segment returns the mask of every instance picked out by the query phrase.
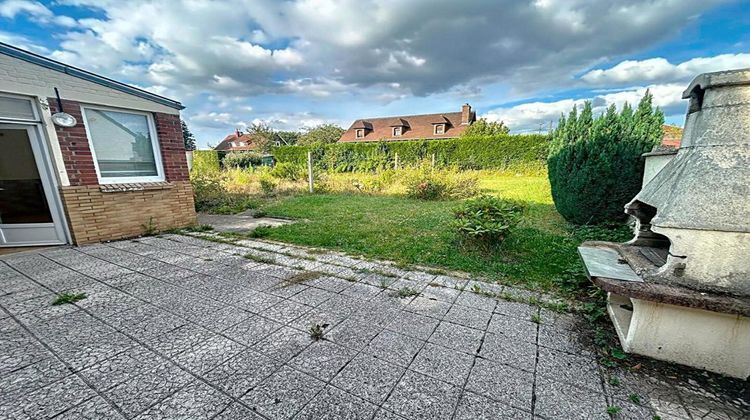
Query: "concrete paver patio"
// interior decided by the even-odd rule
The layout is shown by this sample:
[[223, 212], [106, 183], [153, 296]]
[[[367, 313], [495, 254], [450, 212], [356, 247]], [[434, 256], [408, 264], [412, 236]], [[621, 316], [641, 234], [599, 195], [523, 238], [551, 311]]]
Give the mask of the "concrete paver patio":
[[[76, 418], [379, 419], [609, 418], [607, 411], [620, 411], [616, 418], [736, 419], [750, 416], [746, 383], [645, 360], [641, 369], [603, 368], [585, 339], [587, 326], [577, 315], [555, 313], [526, 303], [510, 302], [473, 293], [475, 289], [502, 291], [502, 287], [454, 277], [400, 269], [387, 264], [258, 241], [223, 244], [176, 234], [77, 248], [49, 249], [0, 257], [0, 418]], [[85, 293], [88, 297], [73, 304], [51, 306], [57, 292]], [[315, 324], [325, 325], [323, 339], [314, 341], [308, 329]], [[407, 286], [419, 295], [399, 297], [396, 292]], [[522, 295], [529, 292], [507, 288], [506, 293]]]

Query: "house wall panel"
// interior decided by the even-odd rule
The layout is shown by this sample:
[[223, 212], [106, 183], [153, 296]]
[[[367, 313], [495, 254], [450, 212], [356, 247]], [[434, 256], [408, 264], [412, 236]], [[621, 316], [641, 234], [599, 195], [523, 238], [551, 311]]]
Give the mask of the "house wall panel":
[[64, 99], [80, 102], [117, 107], [170, 114], [179, 114], [179, 110], [133, 95], [57, 71], [50, 69], [10, 56], [0, 54], [0, 74], [4, 74], [0, 82], [0, 91], [22, 95], [43, 97], [54, 97], [54, 88], [57, 87]]

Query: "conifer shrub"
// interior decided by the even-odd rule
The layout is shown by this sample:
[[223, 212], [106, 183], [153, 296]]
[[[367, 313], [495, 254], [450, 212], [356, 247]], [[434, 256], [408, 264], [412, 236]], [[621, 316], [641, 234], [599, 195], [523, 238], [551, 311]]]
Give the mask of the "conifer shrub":
[[567, 117], [562, 116], [557, 127], [553, 133], [548, 160], [548, 172], [553, 200], [558, 211], [567, 221], [577, 224], [612, 224], [623, 221], [626, 217], [622, 207], [640, 191], [643, 174], [644, 162], [642, 154], [651, 150], [661, 139], [664, 116], [661, 110], [652, 106], [652, 95], [647, 91], [635, 111], [626, 103], [620, 112], [612, 105], [601, 115], [593, 117], [591, 102], [586, 102], [580, 116], [575, 106]]

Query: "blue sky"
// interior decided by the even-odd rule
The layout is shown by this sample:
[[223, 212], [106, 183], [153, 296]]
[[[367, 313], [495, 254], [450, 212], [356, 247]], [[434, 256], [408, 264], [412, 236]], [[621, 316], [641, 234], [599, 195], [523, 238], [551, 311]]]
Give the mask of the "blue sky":
[[647, 88], [655, 94], [655, 102], [665, 110], [670, 123], [682, 125], [686, 105], [679, 95], [692, 77], [702, 72], [750, 66], [750, 2], [713, 0], [534, 0], [529, 2], [494, 0], [286, 0], [169, 1], [65, 0], [50, 1], [0, 0], [0, 40], [182, 101], [187, 108], [182, 113], [203, 148], [216, 143], [236, 128], [243, 129], [255, 122], [265, 122], [279, 129], [302, 129], [329, 121], [347, 127], [355, 118], [456, 111], [467, 101], [485, 118], [505, 121], [514, 132], [546, 130], [561, 114], [590, 99], [598, 111], [612, 103], [636, 102]]

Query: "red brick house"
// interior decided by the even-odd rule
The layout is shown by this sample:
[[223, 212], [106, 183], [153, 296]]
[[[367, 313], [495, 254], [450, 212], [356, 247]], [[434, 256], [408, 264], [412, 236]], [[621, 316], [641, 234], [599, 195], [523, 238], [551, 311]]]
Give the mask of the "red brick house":
[[195, 223], [193, 195], [189, 178], [179, 113], [183, 106], [178, 102], [29, 52], [0, 42], [0, 147], [0, 247], [65, 244], [69, 243], [82, 244], [142, 235], [146, 226], [162, 229], [185, 226]]
[[258, 151], [258, 146], [253, 140], [253, 136], [248, 133], [244, 133], [237, 129], [235, 132], [225, 137], [213, 150], [226, 152], [235, 151]]
[[670, 125], [664, 124], [662, 127], [663, 131], [663, 135], [661, 145], [665, 147], [679, 148], [683, 134], [683, 130], [681, 127]]
[[393, 141], [423, 139], [443, 139], [459, 137], [476, 119], [476, 115], [469, 104], [464, 104], [460, 112], [456, 112], [403, 116], [373, 118], [356, 120], [341, 137], [339, 142]]
[[[213, 150], [226, 152], [241, 151], [254, 151], [262, 153], [261, 148], [255, 140], [254, 135], [249, 133], [243, 132], [236, 130], [235, 132], [225, 137]], [[278, 133], [274, 133], [272, 142], [274, 146], [280, 146], [284, 144], [288, 144]]]

